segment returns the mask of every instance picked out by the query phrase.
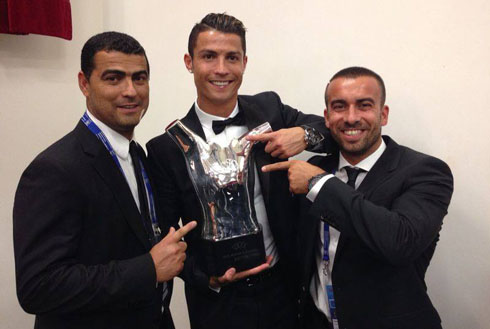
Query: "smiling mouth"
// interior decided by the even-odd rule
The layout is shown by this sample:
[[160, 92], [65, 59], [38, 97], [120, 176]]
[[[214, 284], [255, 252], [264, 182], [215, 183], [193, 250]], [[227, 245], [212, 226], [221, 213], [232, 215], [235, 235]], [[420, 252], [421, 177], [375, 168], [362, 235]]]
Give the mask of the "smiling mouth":
[[211, 83], [212, 84], [219, 87], [224, 87], [230, 84], [232, 82], [228, 80], [229, 81], [210, 81]]
[[132, 110], [138, 108], [139, 105], [137, 104], [128, 104], [124, 105], [118, 105], [118, 108], [129, 110]]
[[349, 136], [354, 136], [358, 135], [362, 133], [362, 130], [357, 129], [355, 130], [344, 130], [343, 133]]

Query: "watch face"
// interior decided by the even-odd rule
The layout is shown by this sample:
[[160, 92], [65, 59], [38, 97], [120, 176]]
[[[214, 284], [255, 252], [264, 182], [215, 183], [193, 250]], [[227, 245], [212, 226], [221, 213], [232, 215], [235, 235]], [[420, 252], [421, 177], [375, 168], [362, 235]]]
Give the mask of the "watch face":
[[305, 140], [307, 144], [307, 145], [312, 146], [317, 144], [323, 140], [323, 136], [311, 127], [309, 127], [305, 129]]

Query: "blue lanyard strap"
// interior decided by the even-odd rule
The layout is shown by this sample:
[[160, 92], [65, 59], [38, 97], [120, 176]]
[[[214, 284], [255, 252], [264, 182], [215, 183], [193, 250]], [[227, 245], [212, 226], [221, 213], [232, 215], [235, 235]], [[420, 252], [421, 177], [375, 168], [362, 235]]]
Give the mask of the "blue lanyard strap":
[[[156, 242], [160, 241], [161, 231], [159, 227], [155, 209], [154, 199], [152, 190], [150, 182], [141, 160], [139, 160], [140, 164], [141, 172], [147, 192], [149, 207], [149, 214], [151, 221], [152, 225], [152, 229]], [[86, 111], [81, 119], [81, 120], [94, 135], [102, 142], [105, 147], [109, 152], [111, 156], [123, 175], [127, 180], [121, 165], [113, 148], [104, 133], [100, 129], [90, 118]], [[139, 201], [144, 202], [144, 199]]]
[[161, 235], [161, 231], [157, 219], [155, 207], [153, 194], [150, 182], [148, 176], [141, 160], [139, 160], [140, 164], [141, 171], [144, 182], [148, 195], [149, 210], [149, 214], [152, 224], [152, 229], [157, 243], [160, 239]]
[[87, 127], [103, 144], [108, 151], [118, 167], [123, 174], [124, 176], [124, 172], [114, 150], [104, 134], [100, 129], [90, 118], [87, 113], [88, 112], [85, 112], [81, 119], [81, 120]]
[[328, 264], [329, 260], [329, 244], [330, 240], [329, 231], [329, 225], [324, 222], [324, 233], [323, 256], [323, 260], [327, 262]]

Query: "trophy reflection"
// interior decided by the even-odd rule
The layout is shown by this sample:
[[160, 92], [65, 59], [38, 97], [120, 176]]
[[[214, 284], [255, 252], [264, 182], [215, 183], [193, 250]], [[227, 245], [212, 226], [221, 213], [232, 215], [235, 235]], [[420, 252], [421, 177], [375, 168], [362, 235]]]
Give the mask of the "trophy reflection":
[[253, 189], [254, 167], [252, 149], [254, 142], [247, 141], [244, 137], [272, 131], [270, 124], [267, 122], [257, 127], [240, 137], [232, 140], [228, 146], [221, 146], [215, 143], [208, 143], [178, 120], [165, 129], [184, 154], [189, 175], [197, 194], [203, 211], [203, 219], [201, 235], [202, 246], [206, 249], [205, 267], [209, 275], [222, 275], [228, 268], [233, 267], [239, 272], [259, 265], [265, 262], [265, 253], [262, 230], [257, 220], [253, 200]]

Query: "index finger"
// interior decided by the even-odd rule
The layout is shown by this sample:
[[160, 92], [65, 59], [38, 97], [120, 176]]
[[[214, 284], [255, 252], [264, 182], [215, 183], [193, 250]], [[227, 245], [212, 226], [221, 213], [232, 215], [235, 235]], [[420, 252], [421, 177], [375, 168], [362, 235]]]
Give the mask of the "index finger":
[[191, 221], [184, 226], [182, 227], [174, 233], [173, 239], [176, 241], [180, 240], [183, 237], [190, 231], [196, 227], [197, 226], [197, 222], [195, 221]]
[[266, 165], [261, 168], [263, 172], [275, 171], [280, 170], [287, 170], [290, 168], [291, 164], [291, 162], [289, 161], [281, 161], [283, 162], [278, 162], [273, 164], [267, 165]]
[[269, 141], [274, 138], [274, 132], [267, 132], [269, 133], [265, 133], [254, 135], [250, 135], [246, 136], [246, 139], [249, 141], [258, 141], [262, 142]]

